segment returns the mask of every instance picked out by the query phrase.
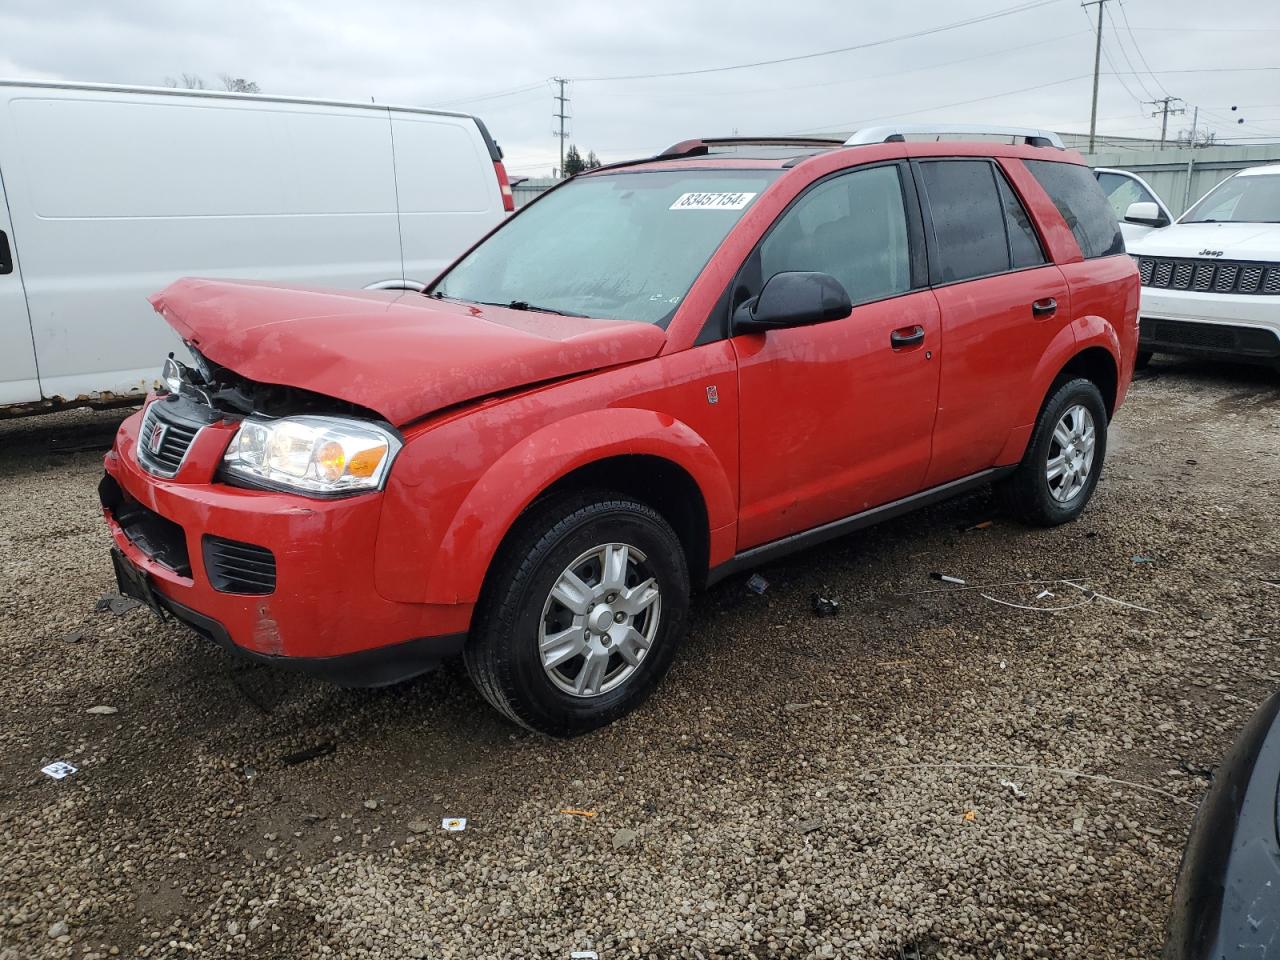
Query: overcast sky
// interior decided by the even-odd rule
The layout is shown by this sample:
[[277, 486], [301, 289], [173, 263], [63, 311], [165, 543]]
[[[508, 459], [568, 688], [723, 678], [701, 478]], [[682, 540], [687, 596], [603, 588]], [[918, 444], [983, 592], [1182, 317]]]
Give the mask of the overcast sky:
[[[504, 148], [512, 174], [547, 175], [556, 162], [551, 76], [568, 77], [571, 141], [609, 161], [640, 155], [692, 136], [850, 130], [868, 121], [988, 121], [1088, 131], [1096, 6], [1083, 11], [1078, 0], [929, 0], [865, 3], [842, 0], [645, 0], [633, 3], [475, 0], [453, 3], [389, 0], [221, 0], [0, 0], [0, 76], [157, 85], [186, 71], [214, 81], [221, 72], [251, 79], [271, 93], [445, 107], [481, 115]], [[1280, 8], [1275, 0], [1108, 0], [1098, 130], [1121, 135], [1158, 136], [1159, 124], [1139, 102], [1170, 94], [1187, 100], [1187, 115], [1170, 118], [1170, 130], [1190, 126], [1192, 105], [1201, 106], [1200, 123], [1228, 138], [1280, 139]], [[804, 55], [899, 37], [1017, 8], [1018, 12], [913, 38], [772, 65], [651, 79], [588, 79], [702, 70]]]

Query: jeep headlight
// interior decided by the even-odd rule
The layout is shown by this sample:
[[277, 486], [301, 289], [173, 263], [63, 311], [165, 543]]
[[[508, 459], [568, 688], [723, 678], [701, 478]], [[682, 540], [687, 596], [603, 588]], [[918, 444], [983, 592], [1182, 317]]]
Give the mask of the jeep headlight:
[[299, 416], [271, 420], [251, 418], [244, 420], [224, 456], [224, 469], [227, 474], [255, 485], [288, 490], [314, 496], [334, 496], [381, 489], [401, 444], [399, 438], [389, 430], [369, 422], [322, 416]]

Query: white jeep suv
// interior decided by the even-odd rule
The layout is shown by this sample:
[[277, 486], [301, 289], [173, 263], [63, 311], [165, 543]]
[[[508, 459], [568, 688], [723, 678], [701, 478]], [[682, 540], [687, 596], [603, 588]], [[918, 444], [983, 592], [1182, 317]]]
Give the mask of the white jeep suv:
[[[1172, 225], [1154, 230], [1129, 244], [1129, 253], [1138, 261], [1141, 283], [1139, 366], [1154, 352], [1192, 355], [1266, 364], [1280, 369], [1280, 164], [1243, 169], [1215, 187]], [[1125, 216], [1141, 220], [1152, 204], [1134, 203]]]

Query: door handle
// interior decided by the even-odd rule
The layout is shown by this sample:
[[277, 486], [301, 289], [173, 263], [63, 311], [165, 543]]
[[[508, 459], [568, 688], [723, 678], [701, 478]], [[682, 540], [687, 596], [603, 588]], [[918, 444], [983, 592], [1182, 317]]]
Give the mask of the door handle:
[[0, 231], [0, 275], [13, 273], [13, 261], [7, 235], [4, 231]]
[[1032, 305], [1033, 316], [1038, 317], [1047, 317], [1056, 313], [1057, 307], [1057, 302], [1055, 298], [1050, 297], [1035, 301]]
[[925, 338], [925, 331], [923, 326], [917, 325], [912, 327], [895, 330], [890, 334], [891, 345], [894, 350], [898, 350], [917, 345], [923, 342]]

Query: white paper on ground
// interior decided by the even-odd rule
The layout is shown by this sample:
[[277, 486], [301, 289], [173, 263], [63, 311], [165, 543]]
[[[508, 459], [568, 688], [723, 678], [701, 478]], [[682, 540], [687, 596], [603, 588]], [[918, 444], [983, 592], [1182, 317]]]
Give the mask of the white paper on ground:
[[41, 771], [50, 777], [56, 779], [62, 779], [77, 772], [77, 768], [69, 763], [62, 761], [57, 761], [41, 768]]
[[442, 829], [456, 832], [465, 830], [467, 823], [467, 818], [444, 818], [442, 821]]

